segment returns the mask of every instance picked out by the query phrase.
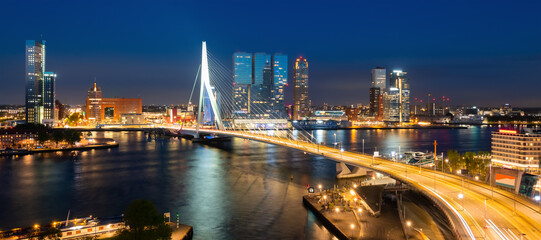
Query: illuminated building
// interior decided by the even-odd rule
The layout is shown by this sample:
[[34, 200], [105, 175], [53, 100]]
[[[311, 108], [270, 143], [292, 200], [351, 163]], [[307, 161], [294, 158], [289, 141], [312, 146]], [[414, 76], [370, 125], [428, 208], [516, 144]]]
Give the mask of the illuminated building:
[[97, 87], [96, 83], [94, 83], [93, 87], [89, 89], [86, 104], [86, 115], [87, 119], [91, 121], [95, 121], [99, 122], [102, 118], [102, 95], [101, 88]]
[[16, 132], [12, 130], [8, 130], [6, 131], [1, 131], [0, 134], [0, 149], [11, 148], [23, 148], [29, 145], [33, 145], [37, 136], [37, 133], [33, 132]]
[[373, 69], [372, 69], [371, 73], [372, 73], [371, 77], [372, 83], [371, 87], [374, 88], [378, 88], [382, 91], [383, 91], [387, 88], [386, 83], [387, 82], [386, 77], [386, 69], [382, 67], [377, 67]]
[[380, 103], [381, 103], [382, 106], [383, 103], [380, 102], [380, 97], [381, 95], [382, 97], [381, 90], [379, 87], [374, 87], [370, 88], [370, 97], [369, 110], [371, 115], [377, 118], [379, 116], [381, 116], [379, 109]]
[[26, 111], [25, 115], [27, 123], [43, 123], [45, 118], [50, 121], [54, 121], [54, 105], [55, 99], [54, 84], [56, 77], [55, 73], [45, 72], [45, 41], [27, 40], [25, 50], [26, 57], [25, 72], [25, 86], [26, 90], [25, 95], [25, 103]]
[[270, 64], [271, 60], [271, 56], [267, 54], [263, 53], [255, 53], [253, 56], [253, 82], [251, 86], [251, 92], [250, 101], [252, 113], [256, 112], [261, 114], [270, 112], [271, 97], [272, 87], [272, 69]]
[[383, 101], [383, 113], [382, 120], [386, 122], [400, 122], [400, 94], [399, 89], [392, 87], [387, 90], [389, 91], [384, 92], [382, 97]]
[[310, 107], [308, 97], [308, 64], [307, 60], [301, 57], [296, 60], [294, 67], [294, 101], [293, 120], [300, 120], [305, 118], [309, 113], [309, 109]]
[[44, 82], [43, 101], [43, 105], [44, 113], [43, 118], [46, 119], [52, 120], [56, 119], [55, 114], [55, 84], [56, 74], [53, 72], [45, 72], [44, 75]]
[[[410, 118], [410, 89], [408, 80], [407, 73], [400, 70], [393, 70], [390, 75], [390, 82], [389, 89], [396, 89], [399, 93], [391, 93], [391, 90], [389, 90], [389, 97], [394, 94], [397, 94], [398, 98], [398, 106], [391, 104], [390, 107], [397, 107], [398, 113], [398, 122], [409, 122]], [[391, 110], [396, 112], [396, 109]], [[391, 100], [392, 97], [388, 99]], [[385, 102], [385, 95], [384, 100]]]
[[541, 134], [534, 133], [528, 129], [520, 131], [518, 130], [509, 130], [501, 129], [498, 131], [492, 133], [492, 163], [506, 168], [522, 170], [532, 170], [537, 171], [539, 168], [541, 152]]
[[285, 117], [284, 104], [284, 87], [287, 83], [287, 55], [278, 54], [270, 55], [263, 53], [251, 53], [237, 52], [233, 54], [233, 76], [234, 80], [233, 93], [233, 101], [234, 105], [233, 114], [245, 117], [254, 117], [253, 114], [266, 114], [265, 112]]
[[287, 84], [288, 68], [287, 69], [288, 63], [288, 59], [287, 55], [283, 54], [274, 54], [272, 57], [273, 81], [272, 101], [271, 105], [275, 114], [282, 117], [286, 117], [285, 109], [284, 104], [284, 88]]
[[99, 123], [107, 123], [120, 122], [122, 114], [131, 114], [142, 113], [142, 98], [103, 98], [101, 90], [94, 82], [94, 86], [90, 88], [88, 92], [88, 96], [86, 102], [86, 116], [89, 121]]

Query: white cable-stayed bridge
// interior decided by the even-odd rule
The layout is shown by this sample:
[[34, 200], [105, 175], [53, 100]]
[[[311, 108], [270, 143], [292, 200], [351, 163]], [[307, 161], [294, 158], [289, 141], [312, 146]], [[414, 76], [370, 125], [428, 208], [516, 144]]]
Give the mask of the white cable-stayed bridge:
[[[240, 94], [234, 90], [233, 73], [216, 58], [207, 52], [206, 42], [203, 42], [200, 71], [196, 79], [199, 83], [199, 101], [196, 127], [169, 125], [163, 127], [178, 130], [182, 134], [188, 134], [200, 140], [224, 137], [237, 137], [291, 148], [310, 154], [318, 155], [337, 162], [341, 166], [348, 165], [376, 171], [387, 175], [420, 191], [433, 200], [446, 215], [456, 233], [456, 237], [462, 239], [541, 239], [541, 207], [535, 203], [500, 189], [494, 189], [484, 183], [468, 180], [456, 175], [439, 172], [364, 154], [319, 144], [317, 139], [308, 131], [294, 129], [288, 126], [284, 115], [265, 104], [252, 104], [248, 109], [243, 103], [250, 103], [250, 94]], [[348, 174], [348, 168], [342, 174]]]

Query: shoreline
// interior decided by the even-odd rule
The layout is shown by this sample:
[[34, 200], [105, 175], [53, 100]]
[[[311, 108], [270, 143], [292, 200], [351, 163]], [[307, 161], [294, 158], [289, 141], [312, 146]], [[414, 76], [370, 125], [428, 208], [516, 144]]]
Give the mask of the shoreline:
[[40, 153], [52, 152], [61, 151], [80, 151], [96, 149], [104, 149], [115, 148], [119, 147], [119, 146], [118, 142], [114, 144], [103, 144], [86, 146], [82, 147], [62, 148], [45, 149], [23, 150], [18, 150], [0, 151], [0, 156], [26, 155]]

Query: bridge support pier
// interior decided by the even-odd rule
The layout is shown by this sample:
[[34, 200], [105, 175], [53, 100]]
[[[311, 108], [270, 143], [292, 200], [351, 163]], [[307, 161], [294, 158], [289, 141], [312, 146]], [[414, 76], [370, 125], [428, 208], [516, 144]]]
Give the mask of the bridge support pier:
[[336, 171], [337, 177], [338, 179], [351, 178], [357, 177], [364, 176], [367, 174], [367, 170], [363, 168], [357, 167], [355, 166], [349, 167], [343, 162], [337, 162], [336, 165]]

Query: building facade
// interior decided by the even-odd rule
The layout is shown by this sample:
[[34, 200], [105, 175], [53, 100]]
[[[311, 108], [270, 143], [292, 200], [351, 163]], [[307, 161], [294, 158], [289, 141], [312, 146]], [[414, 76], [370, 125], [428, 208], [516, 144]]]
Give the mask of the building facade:
[[254, 53], [237, 52], [233, 54], [233, 78], [234, 82], [233, 91], [233, 114], [237, 117], [253, 118], [252, 117], [285, 116], [284, 107], [284, 87], [287, 83], [287, 55], [277, 54], [271, 55], [264, 53]]
[[300, 120], [305, 118], [309, 114], [310, 110], [310, 102], [308, 98], [308, 90], [309, 72], [308, 64], [307, 60], [301, 57], [296, 59], [294, 67], [294, 93], [293, 120]]
[[388, 91], [384, 92], [382, 97], [383, 103], [383, 113], [382, 120], [386, 122], [400, 122], [400, 94], [399, 89], [393, 87], [388, 89]]
[[53, 119], [53, 120], [58, 118], [55, 115], [55, 86], [56, 74], [53, 72], [45, 72], [44, 75], [44, 86], [43, 97], [44, 119], [49, 119], [49, 120]]
[[378, 88], [382, 91], [384, 91], [387, 87], [386, 83], [387, 83], [386, 73], [386, 69], [382, 67], [377, 67], [371, 70], [371, 87], [374, 88]]
[[371, 90], [370, 91], [369, 98], [370, 96], [369, 111], [371, 116], [378, 117], [379, 113], [380, 100], [381, 90], [379, 87], [373, 87], [369, 89]]
[[505, 168], [515, 169], [523, 171], [538, 171], [540, 166], [541, 148], [541, 134], [525, 131], [500, 129], [499, 131], [492, 133], [492, 162], [494, 165], [501, 166]]
[[142, 114], [142, 98], [103, 98], [101, 89], [94, 82], [94, 86], [90, 88], [88, 92], [88, 96], [86, 102], [86, 117], [90, 122], [99, 123], [119, 123], [121, 119], [121, 115], [126, 114]]
[[[410, 92], [409, 81], [407, 77], [407, 73], [400, 70], [393, 70], [390, 75], [390, 80], [389, 89], [395, 89], [398, 91], [398, 104], [397, 108], [398, 112], [398, 122], [410, 122]], [[389, 91], [389, 95], [392, 95], [390, 90]]]
[[45, 72], [45, 41], [27, 40], [25, 48], [26, 61], [25, 68], [25, 115], [27, 123], [35, 123], [42, 124], [45, 119], [54, 120], [54, 104], [55, 100], [54, 83], [56, 77], [55, 73]]
[[284, 99], [285, 87], [288, 83], [287, 76], [288, 78], [288, 56], [284, 54], [274, 54], [272, 57], [273, 84], [272, 99], [271, 106], [274, 112], [274, 114], [280, 117], [287, 117], [285, 110]]

